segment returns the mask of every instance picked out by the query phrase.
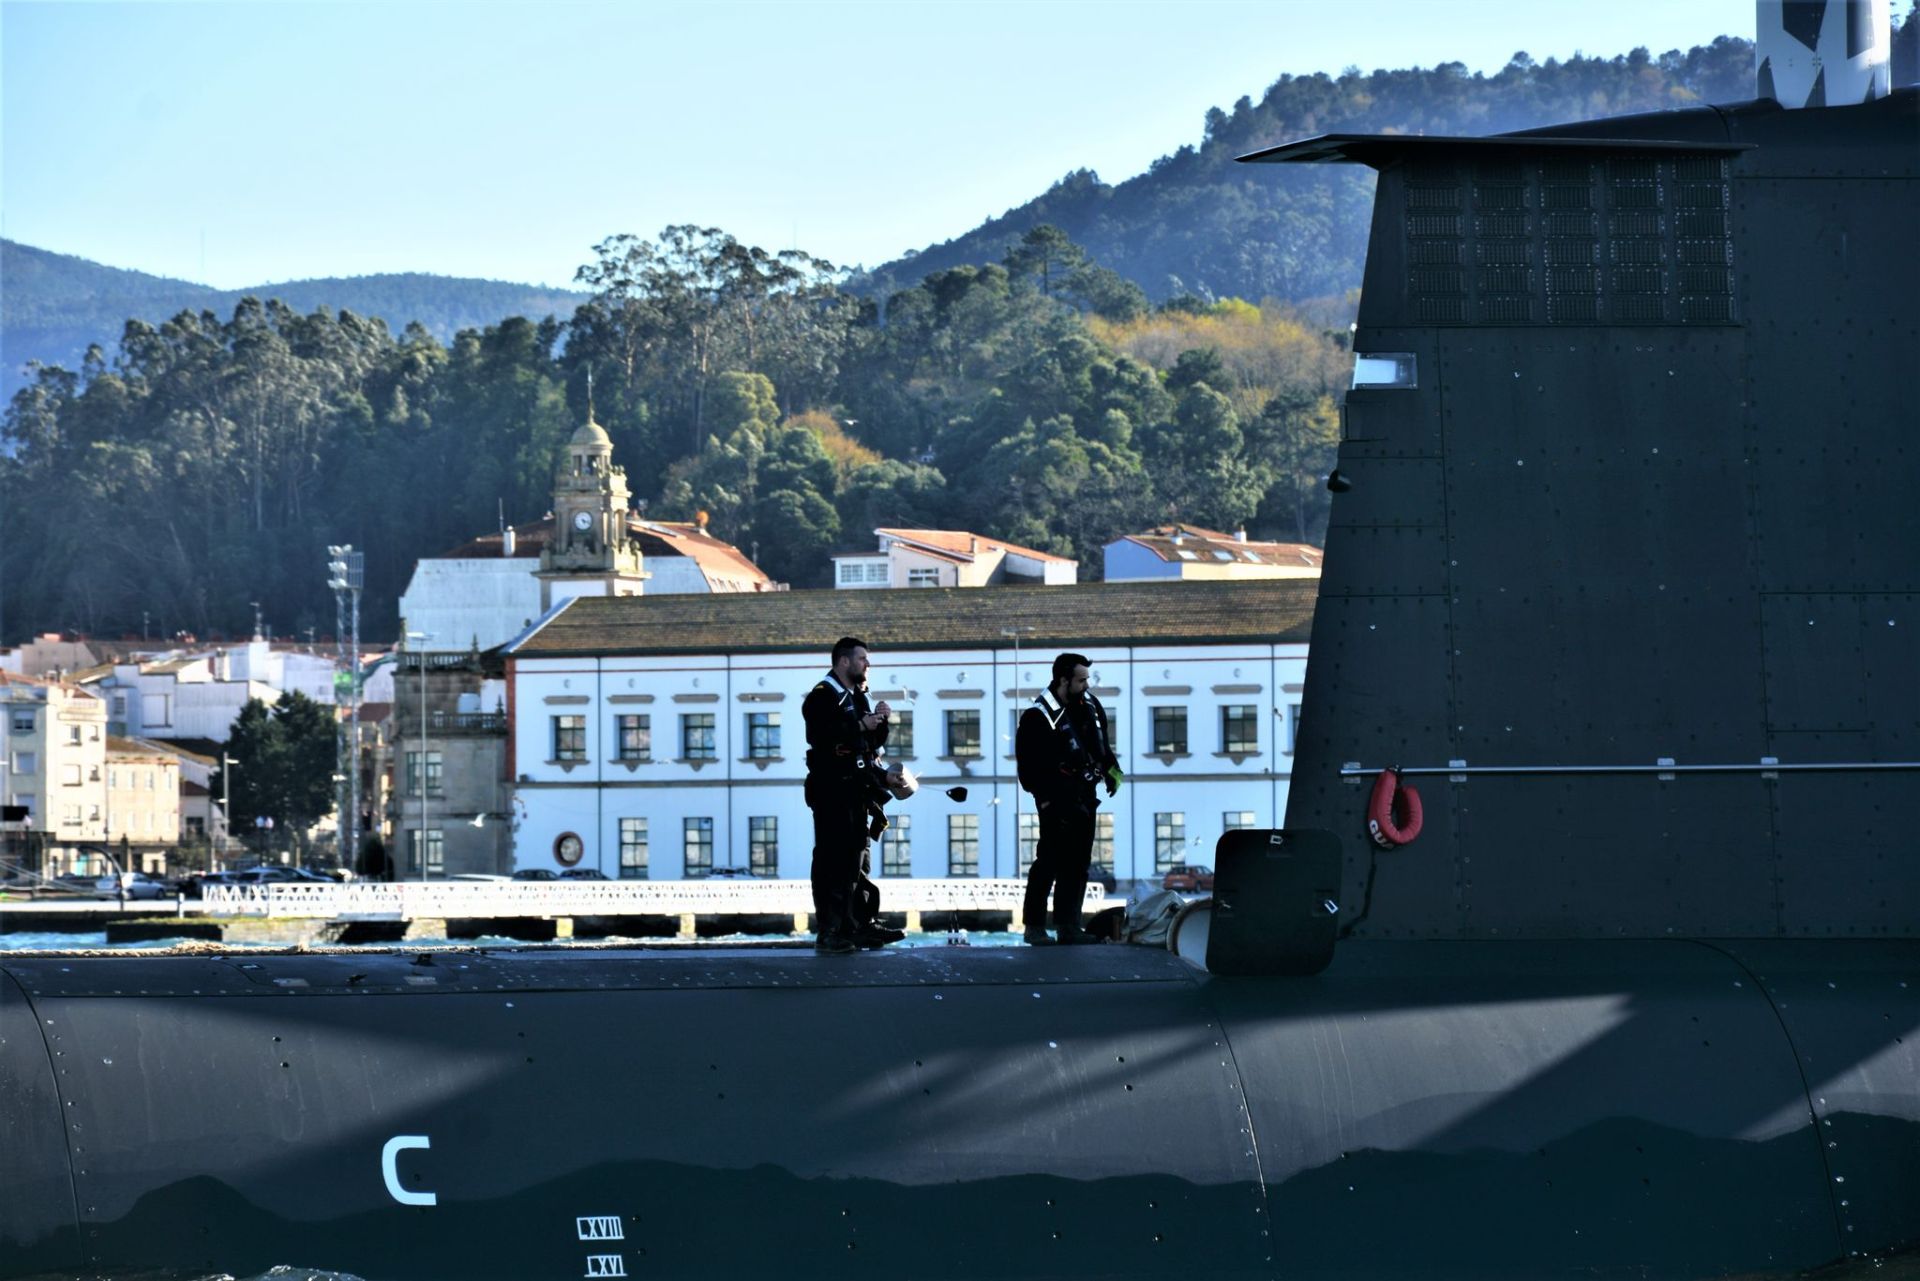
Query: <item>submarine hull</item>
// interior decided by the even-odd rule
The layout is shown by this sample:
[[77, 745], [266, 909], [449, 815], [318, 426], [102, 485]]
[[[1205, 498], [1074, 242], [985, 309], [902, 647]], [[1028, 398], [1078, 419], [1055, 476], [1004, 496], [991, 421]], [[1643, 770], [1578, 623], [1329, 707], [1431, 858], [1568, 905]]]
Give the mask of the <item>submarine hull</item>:
[[379, 955], [10, 958], [0, 969], [8, 1160], [0, 1214], [0, 1271], [9, 1277], [319, 1266], [371, 1278], [651, 1276], [1300, 1276], [1779, 1275], [1920, 1240], [1920, 1132], [1911, 1031], [1920, 1021], [1920, 948], [1906, 942], [1346, 942], [1325, 974], [1292, 982], [1214, 977], [1148, 949], [931, 949], [830, 961], [791, 951]]

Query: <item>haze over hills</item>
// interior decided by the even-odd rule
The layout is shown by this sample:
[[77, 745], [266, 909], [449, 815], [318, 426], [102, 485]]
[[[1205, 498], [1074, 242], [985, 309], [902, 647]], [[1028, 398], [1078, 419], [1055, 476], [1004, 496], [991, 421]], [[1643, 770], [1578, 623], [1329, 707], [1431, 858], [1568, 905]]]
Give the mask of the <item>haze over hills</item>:
[[444, 344], [462, 328], [482, 328], [510, 315], [569, 317], [587, 294], [488, 280], [455, 278], [413, 273], [293, 281], [229, 290], [108, 266], [6, 240], [0, 242], [0, 355], [5, 356], [0, 385], [8, 399], [26, 380], [20, 369], [29, 359], [78, 370], [89, 344], [98, 344], [111, 356], [128, 319], [158, 324], [185, 310], [210, 310], [224, 318], [243, 297], [276, 298], [303, 314], [321, 306], [383, 320], [395, 334], [417, 321]]

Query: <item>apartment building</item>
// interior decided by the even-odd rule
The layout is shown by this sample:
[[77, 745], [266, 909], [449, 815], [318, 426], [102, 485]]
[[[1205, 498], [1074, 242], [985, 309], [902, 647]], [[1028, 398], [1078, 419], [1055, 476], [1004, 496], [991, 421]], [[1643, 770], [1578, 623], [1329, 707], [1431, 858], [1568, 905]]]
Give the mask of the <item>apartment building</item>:
[[5, 714], [5, 770], [0, 775], [0, 804], [25, 811], [25, 818], [4, 825], [10, 854], [48, 876], [74, 869], [87, 844], [98, 846], [107, 839], [106, 703], [74, 682], [0, 672], [0, 708]]

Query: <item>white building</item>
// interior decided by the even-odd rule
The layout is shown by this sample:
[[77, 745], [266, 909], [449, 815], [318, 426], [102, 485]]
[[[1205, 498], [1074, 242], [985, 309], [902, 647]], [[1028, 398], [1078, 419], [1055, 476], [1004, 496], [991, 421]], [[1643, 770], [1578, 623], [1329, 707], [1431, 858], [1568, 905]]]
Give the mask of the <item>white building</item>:
[[[594, 866], [610, 877], [676, 879], [734, 866], [766, 876], [807, 877], [813, 832], [803, 797], [805, 734], [799, 704], [824, 671], [832, 642], [844, 633], [865, 637], [874, 655], [869, 688], [897, 711], [888, 757], [906, 762], [924, 781], [919, 796], [891, 807], [893, 826], [874, 855], [878, 876], [1019, 875], [1030, 861], [1036, 832], [1031, 800], [1018, 792], [1011, 752], [1016, 718], [1049, 679], [1053, 655], [1071, 649], [1091, 657], [1095, 689], [1110, 713], [1127, 782], [1100, 810], [1096, 857], [1123, 879], [1149, 878], [1178, 862], [1210, 862], [1216, 838], [1227, 828], [1278, 826], [1284, 812], [1316, 583], [1280, 581], [913, 590], [864, 593], [804, 592], [762, 597], [576, 599], [506, 647], [516, 867]], [[958, 783], [970, 793], [957, 805], [942, 794]]]
[[1103, 578], [1109, 582], [1180, 579], [1192, 580], [1320, 578], [1322, 550], [1307, 544], [1249, 541], [1243, 528], [1230, 535], [1189, 525], [1168, 525], [1113, 540], [1103, 548]]
[[444, 555], [420, 560], [399, 605], [408, 630], [425, 634], [421, 647], [433, 653], [490, 650], [519, 634], [556, 602], [571, 596], [755, 592], [781, 589], [739, 550], [709, 533], [704, 518], [690, 523], [648, 521], [631, 511], [623, 470], [611, 464], [612, 442], [591, 419], [571, 439], [567, 461], [555, 476], [554, 511], [540, 520], [475, 539]]
[[107, 838], [106, 705], [76, 683], [0, 672], [0, 704], [4, 704], [5, 752], [4, 773], [0, 775], [0, 805], [25, 809], [25, 819], [4, 824], [10, 858], [45, 856], [37, 870], [51, 876], [69, 869], [81, 843], [98, 844]]
[[964, 531], [893, 528], [876, 528], [877, 551], [835, 554], [835, 587], [845, 589], [882, 589], [916, 587], [976, 587], [1001, 584], [1062, 585], [1077, 582], [1077, 561]]
[[[80, 674], [78, 679], [107, 703], [112, 733], [126, 737], [225, 741], [232, 724], [249, 700], [257, 698], [272, 707], [285, 690], [267, 678], [281, 674], [267, 658], [276, 657], [265, 640], [243, 646], [209, 652], [119, 663]], [[331, 661], [318, 658], [325, 681], [305, 672], [303, 693], [331, 704]]]

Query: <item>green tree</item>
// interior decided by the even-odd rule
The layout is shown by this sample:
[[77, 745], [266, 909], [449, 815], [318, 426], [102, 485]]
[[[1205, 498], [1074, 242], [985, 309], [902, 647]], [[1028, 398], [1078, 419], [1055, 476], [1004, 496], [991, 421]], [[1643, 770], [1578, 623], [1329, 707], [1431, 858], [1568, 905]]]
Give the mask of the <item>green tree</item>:
[[[304, 855], [308, 848], [308, 831], [321, 817], [333, 811], [335, 794], [332, 779], [337, 749], [337, 724], [329, 709], [297, 691], [282, 695], [271, 711], [261, 699], [250, 699], [230, 729], [225, 753], [232, 758], [231, 778], [226, 781], [231, 807], [228, 819], [231, 830], [245, 839], [260, 831], [259, 819], [271, 819], [273, 835], [251, 837], [258, 852], [291, 844]], [[213, 785], [219, 790], [222, 781], [217, 774]]]

